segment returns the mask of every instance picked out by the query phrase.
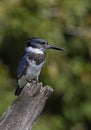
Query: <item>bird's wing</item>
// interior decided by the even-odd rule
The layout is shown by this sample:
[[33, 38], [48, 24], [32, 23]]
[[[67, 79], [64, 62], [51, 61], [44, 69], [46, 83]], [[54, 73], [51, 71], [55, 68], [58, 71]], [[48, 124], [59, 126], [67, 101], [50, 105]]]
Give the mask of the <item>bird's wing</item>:
[[21, 57], [18, 68], [18, 70], [17, 74], [18, 78], [21, 78], [22, 75], [25, 71], [27, 67], [27, 59], [26, 61], [27, 57], [25, 54]]

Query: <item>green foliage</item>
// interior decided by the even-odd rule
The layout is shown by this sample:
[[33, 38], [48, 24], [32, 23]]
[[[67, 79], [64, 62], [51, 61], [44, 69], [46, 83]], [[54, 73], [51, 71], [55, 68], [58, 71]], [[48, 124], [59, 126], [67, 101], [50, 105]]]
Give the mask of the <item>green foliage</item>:
[[15, 98], [14, 93], [15, 87], [17, 86], [16, 77], [18, 62], [20, 57], [24, 51], [25, 41], [28, 37], [41, 37], [45, 39], [51, 43], [63, 47], [65, 50], [65, 52], [61, 52], [51, 51], [47, 52], [47, 59], [45, 65], [42, 70], [42, 72], [40, 76], [40, 80], [45, 84], [51, 85], [55, 90], [53, 95], [49, 100], [46, 105], [42, 116], [41, 116], [34, 129], [35, 130], [41, 129], [46, 130], [52, 129], [55, 130], [84, 130], [91, 129], [91, 93], [91, 49], [91, 28], [90, 30], [91, 22], [91, 0], [63, 0], [65, 1], [57, 0], [14, 0], [1, 0], [0, 3], [0, 115], [3, 113]]
[[15, 85], [15, 82], [11, 77], [9, 73], [9, 71], [7, 67], [8, 66], [3, 65], [5, 64], [0, 63], [0, 115], [3, 113], [8, 106], [14, 99], [15, 98], [13, 92], [13, 88], [14, 90], [13, 85]]

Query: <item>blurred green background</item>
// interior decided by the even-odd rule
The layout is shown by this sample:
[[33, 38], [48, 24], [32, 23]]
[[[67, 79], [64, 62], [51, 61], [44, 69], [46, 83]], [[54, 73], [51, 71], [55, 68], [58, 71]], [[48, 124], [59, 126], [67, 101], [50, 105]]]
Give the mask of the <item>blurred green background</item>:
[[47, 57], [46, 62], [42, 70], [40, 77], [40, 81], [44, 83], [44, 85], [48, 84], [54, 88], [54, 92], [48, 100], [44, 109], [41, 115], [33, 129], [34, 130], [91, 130], [91, 0], [32, 0], [0, 0], [0, 116], [15, 99], [14, 92], [17, 85], [17, 68], [20, 57], [24, 51], [25, 43], [26, 39], [30, 37], [40, 37], [46, 39], [50, 43], [57, 45], [64, 48], [66, 52], [59, 52], [51, 50], [47, 52]]

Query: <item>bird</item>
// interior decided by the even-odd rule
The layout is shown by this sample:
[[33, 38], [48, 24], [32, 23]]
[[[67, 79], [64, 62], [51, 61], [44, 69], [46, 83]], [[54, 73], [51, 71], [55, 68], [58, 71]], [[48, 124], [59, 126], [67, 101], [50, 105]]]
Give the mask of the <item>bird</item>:
[[19, 62], [18, 69], [17, 73], [18, 85], [16, 89], [15, 94], [16, 96], [20, 95], [21, 92], [24, 87], [28, 82], [32, 83], [34, 80], [36, 83], [40, 81], [38, 79], [42, 68], [45, 62], [46, 56], [46, 51], [50, 49], [52, 49], [64, 51], [64, 49], [50, 44], [44, 39], [40, 38], [32, 37], [34, 38], [28, 38], [26, 41], [25, 51], [23, 55], [22, 54], [21, 58]]

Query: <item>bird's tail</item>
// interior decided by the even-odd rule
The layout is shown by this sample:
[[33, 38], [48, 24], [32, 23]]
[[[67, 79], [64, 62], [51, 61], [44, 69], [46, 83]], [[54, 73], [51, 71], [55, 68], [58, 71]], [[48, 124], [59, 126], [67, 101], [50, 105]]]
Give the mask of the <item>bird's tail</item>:
[[15, 94], [17, 97], [19, 95], [24, 87], [25, 86], [21, 87], [18, 86], [16, 89]]

